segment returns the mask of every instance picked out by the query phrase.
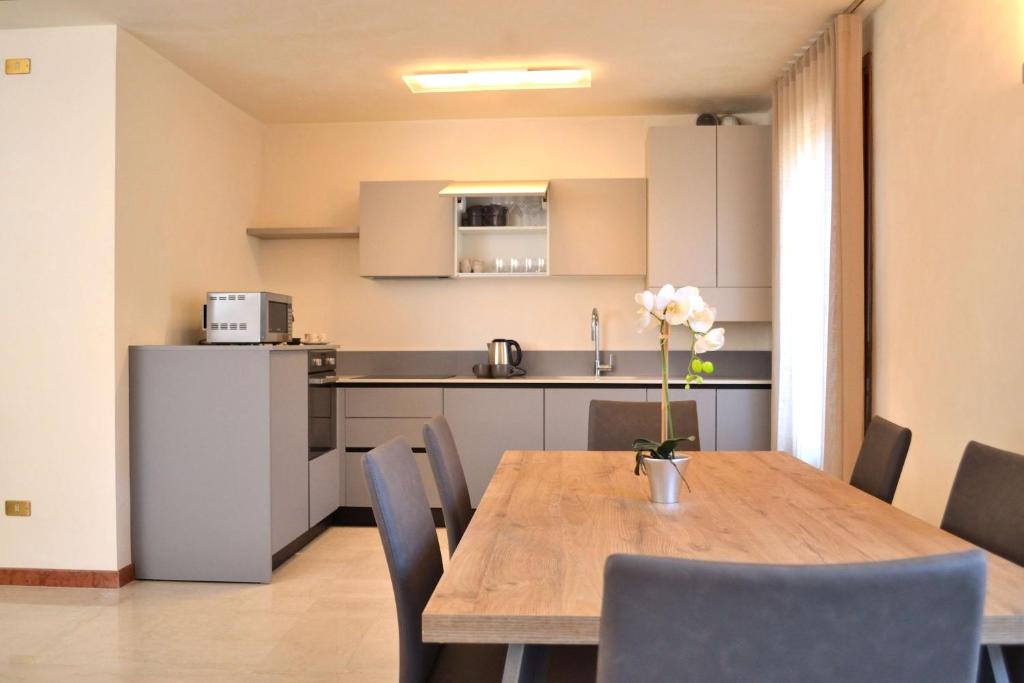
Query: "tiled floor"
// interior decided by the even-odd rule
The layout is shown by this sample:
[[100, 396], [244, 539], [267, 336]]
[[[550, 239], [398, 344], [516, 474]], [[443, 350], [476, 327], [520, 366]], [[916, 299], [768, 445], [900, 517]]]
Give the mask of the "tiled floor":
[[335, 528], [329, 530], [276, 571], [270, 585], [219, 584], [137, 581], [119, 590], [0, 587], [0, 681], [356, 681], [369, 683], [397, 681], [397, 627], [389, 576], [376, 528]]

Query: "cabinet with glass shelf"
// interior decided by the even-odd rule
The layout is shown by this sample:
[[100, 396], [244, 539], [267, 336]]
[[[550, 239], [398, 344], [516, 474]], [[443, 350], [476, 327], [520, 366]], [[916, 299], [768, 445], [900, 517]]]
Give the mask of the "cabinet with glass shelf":
[[478, 278], [499, 277], [547, 277], [550, 268], [547, 181], [514, 182], [454, 183], [445, 188], [441, 194], [454, 197], [453, 224], [455, 246], [453, 271], [456, 277]]

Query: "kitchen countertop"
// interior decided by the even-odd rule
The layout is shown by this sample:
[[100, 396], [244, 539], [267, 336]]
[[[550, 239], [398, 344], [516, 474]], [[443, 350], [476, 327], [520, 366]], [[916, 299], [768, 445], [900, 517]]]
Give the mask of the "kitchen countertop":
[[[532, 386], [587, 387], [660, 386], [662, 378], [655, 376], [624, 376], [606, 375], [598, 378], [590, 375], [578, 376], [553, 376], [533, 375], [511, 378], [477, 378], [473, 376], [458, 375], [446, 378], [430, 377], [419, 378], [413, 377], [355, 376], [338, 376], [337, 386], [375, 387], [380, 386], [469, 386], [492, 387]], [[702, 384], [691, 383], [691, 388], [708, 387], [771, 387], [771, 380], [760, 378], [706, 378]], [[681, 387], [685, 385], [683, 378], [674, 379], [670, 378], [670, 386]]]
[[219, 350], [267, 351], [271, 352], [292, 351], [337, 350], [339, 345], [325, 344], [301, 344], [297, 345], [279, 344], [192, 344], [190, 345], [137, 345], [130, 347], [148, 350], [174, 351], [185, 350], [200, 350], [204, 351]]

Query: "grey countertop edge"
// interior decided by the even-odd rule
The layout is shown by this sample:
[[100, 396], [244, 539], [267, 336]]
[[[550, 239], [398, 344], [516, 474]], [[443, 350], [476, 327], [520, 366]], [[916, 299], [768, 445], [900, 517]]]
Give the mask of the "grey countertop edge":
[[[529, 376], [510, 378], [478, 378], [471, 376], [455, 376], [447, 378], [395, 378], [364, 376], [338, 376], [337, 385], [384, 386], [396, 385], [407, 386], [413, 385], [432, 386], [458, 385], [505, 386], [555, 385], [618, 386], [661, 386], [661, 377], [627, 377], [603, 376], [599, 378], [591, 376]], [[771, 380], [762, 378], [706, 378], [702, 384], [691, 383], [691, 387], [710, 386], [754, 385], [771, 387]], [[670, 386], [679, 387], [686, 385], [683, 379], [669, 379]]]
[[161, 351], [216, 351], [221, 352], [226, 350], [243, 351], [276, 352], [287, 351], [338, 350], [338, 345], [324, 344], [301, 344], [297, 345], [277, 344], [194, 344], [192, 345], [132, 345], [128, 347], [132, 350]]

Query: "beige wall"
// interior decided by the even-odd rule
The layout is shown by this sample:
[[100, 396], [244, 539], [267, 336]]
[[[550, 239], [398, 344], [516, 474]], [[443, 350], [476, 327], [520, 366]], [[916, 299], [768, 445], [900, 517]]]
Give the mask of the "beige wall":
[[0, 185], [0, 288], [4, 293], [6, 332], [0, 338], [3, 380], [0, 395], [0, 499], [31, 499], [32, 517], [0, 517], [0, 567], [116, 569], [114, 339], [115, 63], [115, 30], [112, 26], [0, 31], [3, 57], [31, 57], [33, 72], [25, 76], [0, 76], [0, 167], [5, 175]]
[[1024, 372], [1024, 308], [1020, 302], [1024, 285], [1024, 98], [1021, 69], [1024, 58], [1024, 4], [1017, 0], [936, 0], [928, 3], [887, 0], [867, 24], [873, 52], [876, 225], [875, 268], [875, 411], [913, 429], [913, 442], [895, 504], [917, 515], [938, 522], [965, 443], [972, 439], [1024, 453], [1024, 422], [1020, 411]]
[[[355, 226], [358, 220], [358, 189], [360, 180], [467, 179], [511, 179], [644, 176], [645, 135], [650, 125], [691, 124], [694, 116], [669, 117], [601, 117], [288, 125], [267, 126], [264, 162], [264, 185], [257, 224], [270, 227], [321, 226]], [[590, 349], [589, 320], [591, 307], [598, 306], [602, 316], [605, 349], [654, 349], [652, 336], [635, 334], [633, 294], [644, 286], [640, 277], [549, 278], [542, 280], [455, 281], [451, 280], [368, 280], [358, 277], [358, 241], [267, 242], [259, 259], [266, 286], [296, 297], [296, 326], [299, 331], [325, 332], [345, 350], [477, 349], [494, 336], [515, 337], [529, 349]], [[728, 349], [770, 348], [770, 333], [768, 324], [728, 324]], [[766, 123], [765, 114], [746, 118]]]
[[124, 565], [130, 556], [130, 516], [128, 470], [128, 345], [194, 343], [201, 338], [201, 309], [205, 291], [221, 288], [259, 289], [261, 285], [256, 260], [259, 244], [246, 238], [245, 231], [254, 213], [261, 180], [262, 125], [222, 99], [126, 32], [118, 30], [117, 51], [116, 298], [118, 552]]

